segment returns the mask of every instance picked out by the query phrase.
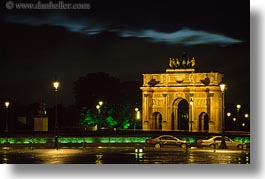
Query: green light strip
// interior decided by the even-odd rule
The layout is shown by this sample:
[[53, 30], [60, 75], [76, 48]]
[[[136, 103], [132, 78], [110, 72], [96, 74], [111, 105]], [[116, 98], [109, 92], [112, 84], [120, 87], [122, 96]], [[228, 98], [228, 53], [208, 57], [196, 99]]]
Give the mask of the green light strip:
[[[58, 142], [64, 144], [68, 144], [94, 143], [145, 143], [146, 138], [147, 139], [151, 137], [59, 137]], [[0, 138], [0, 144], [4, 144], [8, 142], [10, 144], [45, 144], [50, 143], [47, 141], [54, 142], [54, 138], [7, 138], [9, 139], [4, 138]], [[233, 140], [239, 142], [250, 143], [250, 137], [234, 137]], [[180, 139], [187, 141], [188, 141], [193, 144], [194, 143], [196, 143], [196, 139], [192, 137], [183, 137]]]

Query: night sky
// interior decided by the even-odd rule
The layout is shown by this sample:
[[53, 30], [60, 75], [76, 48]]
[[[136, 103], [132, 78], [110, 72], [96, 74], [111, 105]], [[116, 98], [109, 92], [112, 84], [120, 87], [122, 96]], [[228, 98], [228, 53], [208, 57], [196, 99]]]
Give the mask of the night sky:
[[20, 104], [28, 104], [44, 100], [49, 104], [54, 103], [54, 95], [51, 83], [55, 77], [61, 81], [60, 96], [60, 102], [64, 105], [74, 104], [73, 82], [88, 73], [99, 72], [106, 72], [124, 81], [142, 81], [142, 73], [159, 72], [164, 72], [168, 66], [169, 57], [181, 57], [184, 51], [191, 57], [196, 57], [196, 71], [201, 72], [217, 71], [225, 74], [224, 81], [228, 87], [226, 94], [226, 102], [233, 103], [249, 104], [250, 98], [250, 12], [249, 1], [245, 0], [170, 0], [151, 1], [123, 0], [84, 0], [74, 2], [89, 3], [91, 7], [86, 10], [28, 10], [6, 9], [5, 2], [1, 2], [0, 31], [0, 98], [10, 98]]

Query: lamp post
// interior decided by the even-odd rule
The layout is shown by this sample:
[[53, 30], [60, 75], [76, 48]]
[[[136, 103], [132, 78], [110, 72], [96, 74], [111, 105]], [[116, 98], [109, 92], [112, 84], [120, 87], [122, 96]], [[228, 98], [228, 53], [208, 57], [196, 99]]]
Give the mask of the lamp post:
[[54, 132], [55, 142], [54, 140], [55, 144], [55, 148], [58, 149], [58, 138], [57, 133], [58, 131], [57, 132], [58, 128], [58, 103], [57, 105], [58, 101], [57, 103], [58, 99], [58, 95], [57, 92], [58, 94], [58, 89], [60, 85], [60, 82], [59, 81], [55, 81], [54, 80], [53, 85], [55, 92], [55, 119]]
[[97, 106], [96, 104], [97, 111], [98, 109], [99, 121], [99, 129], [101, 129], [102, 125], [101, 111], [101, 108], [103, 104], [103, 101], [99, 101], [98, 104]]
[[239, 104], [236, 105], [237, 111], [238, 113], [241, 107], [241, 105]]
[[227, 147], [225, 141], [225, 133], [224, 135], [225, 130], [225, 126], [224, 111], [224, 94], [226, 86], [225, 84], [220, 84], [220, 89], [222, 93], [222, 140], [219, 148], [222, 149], [226, 149]]
[[234, 129], [234, 123], [231, 119], [231, 114], [232, 116], [231, 112], [227, 112], [226, 115], [225, 120], [228, 121], [228, 125], [226, 126], [229, 126], [229, 130]]
[[4, 104], [6, 108], [6, 117], [5, 128], [5, 132], [8, 132], [8, 108], [10, 104], [9, 100], [8, 102], [7, 100]]
[[134, 131], [136, 128], [136, 120], [139, 120], [140, 118], [140, 113], [139, 108], [135, 108], [135, 112], [134, 125]]
[[193, 114], [193, 100], [191, 97], [190, 102], [191, 109], [190, 122], [190, 130], [192, 133], [192, 126], [193, 120], [192, 122], [193, 118], [192, 120]]
[[[237, 112], [236, 115], [237, 113], [237, 118], [239, 122], [240, 125], [243, 121], [240, 115], [240, 113], [241, 105], [239, 104], [236, 105]], [[238, 128], [241, 130], [243, 126], [242, 125]]]

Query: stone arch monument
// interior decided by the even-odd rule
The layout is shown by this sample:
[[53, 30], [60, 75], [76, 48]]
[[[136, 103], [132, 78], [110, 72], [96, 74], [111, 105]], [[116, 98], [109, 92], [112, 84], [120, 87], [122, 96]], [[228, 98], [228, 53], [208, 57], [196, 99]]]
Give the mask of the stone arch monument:
[[181, 131], [200, 132], [221, 132], [222, 126], [222, 93], [219, 86], [222, 81], [223, 74], [217, 72], [203, 73], [199, 73], [195, 72], [195, 59], [193, 56], [190, 60], [186, 55], [179, 59], [171, 58], [169, 60], [169, 67], [165, 73], [143, 74], [143, 84], [141, 88], [142, 92], [142, 122], [143, 130]]

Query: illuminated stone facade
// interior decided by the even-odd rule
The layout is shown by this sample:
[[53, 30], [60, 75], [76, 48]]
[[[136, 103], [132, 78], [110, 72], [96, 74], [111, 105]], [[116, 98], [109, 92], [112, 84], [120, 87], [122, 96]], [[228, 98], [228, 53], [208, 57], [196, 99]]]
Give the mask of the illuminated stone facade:
[[175, 62], [172, 66], [172, 60], [170, 57], [169, 67], [165, 73], [143, 74], [143, 84], [141, 88], [142, 92], [142, 122], [143, 130], [161, 130], [166, 131], [179, 130], [183, 130], [195, 132], [199, 131], [220, 132], [222, 127], [222, 110], [223, 112], [222, 103], [223, 97], [219, 86], [222, 81], [223, 76], [224, 75], [216, 72], [204, 73], [196, 73], [194, 68], [195, 64], [184, 67], [182, 66], [175, 66]]

